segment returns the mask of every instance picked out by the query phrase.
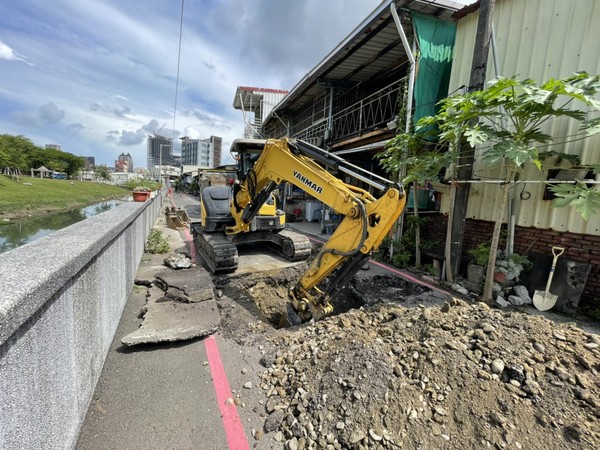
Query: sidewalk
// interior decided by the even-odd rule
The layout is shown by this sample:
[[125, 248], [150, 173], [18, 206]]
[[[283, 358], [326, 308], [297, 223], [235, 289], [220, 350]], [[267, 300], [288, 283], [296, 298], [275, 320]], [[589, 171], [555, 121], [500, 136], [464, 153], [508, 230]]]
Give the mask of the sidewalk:
[[[240, 408], [220, 397], [233, 398], [231, 390], [244, 393], [244, 401], [249, 405], [256, 405], [263, 395], [262, 389], [244, 390], [243, 385], [249, 382], [259, 385], [258, 374], [265, 369], [258, 364], [261, 354], [258, 348], [239, 345], [217, 334], [209, 338], [161, 344], [153, 344], [124, 347], [121, 343], [121, 338], [136, 330], [142, 322], [138, 315], [145, 303], [145, 288], [134, 286], [112, 343], [77, 443], [77, 449], [206, 449], [249, 448], [248, 441], [257, 449], [273, 448], [268, 441], [255, 441], [250, 431], [262, 428], [265, 419], [250, 407]], [[172, 249], [181, 249], [187, 245], [186, 233], [166, 228], [164, 213], [160, 214], [155, 226], [167, 235]], [[148, 278], [149, 273], [165, 270], [162, 261], [166, 255], [145, 255], [138, 269], [139, 278]], [[215, 363], [221, 363], [222, 372], [214, 371]], [[223, 417], [224, 412], [234, 420], [226, 421]], [[178, 200], [177, 206], [186, 206]]]
[[322, 234], [321, 231], [321, 225], [317, 220], [312, 222], [296, 222], [286, 223], [286, 226], [297, 231], [310, 235], [321, 240], [321, 241], [325, 241], [332, 235]]

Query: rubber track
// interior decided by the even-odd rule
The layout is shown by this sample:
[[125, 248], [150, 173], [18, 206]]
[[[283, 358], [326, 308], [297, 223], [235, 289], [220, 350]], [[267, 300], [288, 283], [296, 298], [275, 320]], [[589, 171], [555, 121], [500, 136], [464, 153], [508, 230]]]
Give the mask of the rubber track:
[[[226, 236], [221, 233], [205, 233], [195, 228], [193, 229], [194, 243], [197, 251], [210, 271], [214, 273], [232, 272], [236, 270], [238, 265], [238, 253], [236, 245]], [[264, 244], [276, 251], [290, 261], [299, 261], [307, 259], [311, 252], [312, 248], [311, 242], [305, 235], [288, 230], [282, 230], [277, 233], [267, 233], [268, 239], [260, 239], [256, 242], [264, 241]], [[252, 241], [251, 235], [246, 235], [247, 241]]]
[[[307, 259], [311, 252], [312, 246], [308, 237], [302, 234], [283, 229], [276, 235], [282, 239], [282, 245], [277, 246], [282, 250], [279, 250], [283, 256], [292, 261], [298, 261]], [[292, 248], [293, 250], [289, 255], [289, 249]]]
[[238, 266], [238, 254], [237, 247], [224, 235], [220, 233], [206, 233], [195, 231], [194, 232], [194, 241], [196, 249], [211, 272], [215, 273], [230, 272], [235, 271]]

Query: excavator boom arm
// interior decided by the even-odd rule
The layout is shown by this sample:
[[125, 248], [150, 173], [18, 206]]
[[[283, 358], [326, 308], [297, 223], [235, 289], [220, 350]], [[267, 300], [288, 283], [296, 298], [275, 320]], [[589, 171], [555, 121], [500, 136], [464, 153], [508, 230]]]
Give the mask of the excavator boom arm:
[[[310, 307], [314, 317], [327, 313], [331, 307], [329, 302], [345, 285], [372, 251], [378, 248], [393, 227], [404, 208], [405, 202], [404, 193], [401, 186], [346, 162], [339, 157], [304, 142], [283, 139], [279, 140], [267, 140], [260, 157], [235, 189], [231, 211], [236, 223], [228, 232], [235, 233], [246, 231], [249, 220], [275, 186], [283, 182], [292, 183], [345, 217], [299, 281], [293, 292], [297, 308]], [[384, 193], [377, 199], [367, 191], [345, 183], [329, 172], [320, 163], [371, 184]], [[339, 273], [329, 279], [325, 290], [317, 287], [337, 269]]]

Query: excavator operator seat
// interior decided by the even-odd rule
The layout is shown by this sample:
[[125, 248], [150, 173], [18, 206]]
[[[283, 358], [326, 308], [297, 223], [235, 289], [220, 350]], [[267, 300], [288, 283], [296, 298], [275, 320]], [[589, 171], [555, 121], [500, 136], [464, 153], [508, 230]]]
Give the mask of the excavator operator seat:
[[205, 232], [212, 232], [223, 231], [226, 227], [234, 225], [234, 220], [230, 212], [230, 188], [226, 186], [215, 186], [202, 189], [201, 200], [201, 211], [203, 226]]

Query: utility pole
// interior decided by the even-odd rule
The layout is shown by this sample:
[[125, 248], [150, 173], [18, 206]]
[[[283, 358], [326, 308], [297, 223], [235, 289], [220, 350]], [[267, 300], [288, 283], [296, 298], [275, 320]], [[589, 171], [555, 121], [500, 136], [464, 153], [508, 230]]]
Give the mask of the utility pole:
[[[172, 144], [173, 143], [167, 144], [165, 144], [159, 143], [159, 181], [162, 186], [163, 180], [163, 172], [162, 163], [163, 147], [165, 147], [169, 148]], [[166, 185], [166, 180], [165, 183]]]
[[[479, 14], [468, 91], [471, 92], [483, 89], [485, 82], [487, 65], [495, 4], [495, 0], [480, 0]], [[470, 189], [470, 183], [459, 183], [456, 188], [455, 199], [452, 217], [450, 242], [451, 272], [454, 277], [458, 272], [462, 255], [465, 223]], [[459, 164], [457, 172], [457, 179], [461, 181], [472, 179], [472, 169], [474, 161], [474, 150], [465, 145], [460, 151]]]
[[[162, 158], [163, 144], [159, 144], [159, 183], [162, 185]], [[162, 186], [160, 187], [162, 188]]]

